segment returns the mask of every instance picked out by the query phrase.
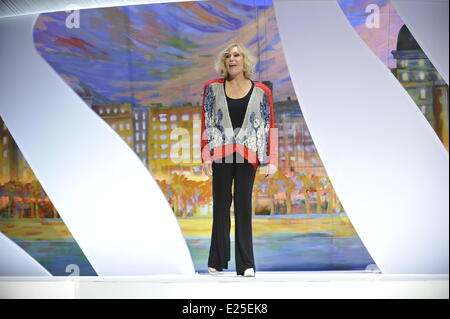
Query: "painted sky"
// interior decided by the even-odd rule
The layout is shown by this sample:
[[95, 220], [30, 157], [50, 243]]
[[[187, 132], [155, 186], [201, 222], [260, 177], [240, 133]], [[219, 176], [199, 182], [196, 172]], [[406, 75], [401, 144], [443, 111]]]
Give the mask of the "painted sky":
[[[400, 18], [390, 0], [340, 0], [338, 2], [349, 21], [362, 39], [375, 54], [379, 57], [382, 62], [390, 68], [396, 68], [396, 61], [393, 57], [392, 50], [396, 50], [397, 39], [400, 29], [404, 23]], [[366, 25], [366, 21], [369, 14], [373, 11], [368, 9], [371, 4], [379, 6], [380, 23], [378, 28], [370, 28]]]
[[[272, 0], [217, 0], [213, 1], [171, 3], [80, 10], [80, 28], [66, 28], [66, 18], [71, 13], [61, 12], [41, 14], [35, 24], [34, 37], [37, 50], [71, 87], [88, 86], [94, 93], [96, 103], [115, 103], [127, 101], [137, 105], [149, 105], [153, 103], [161, 103], [165, 105], [178, 105], [190, 102], [195, 105], [201, 102], [202, 86], [209, 79], [218, 77], [213, 66], [218, 53], [230, 42], [240, 42], [250, 49], [257, 57], [256, 73], [252, 78], [257, 81], [272, 81], [274, 88], [274, 100], [296, 99], [286, 64], [278, 31]], [[363, 39], [385, 63], [389, 63], [393, 42], [385, 40], [388, 34], [396, 41], [396, 33], [390, 31], [394, 22], [400, 28], [402, 23], [391, 17], [376, 30], [365, 27], [365, 7], [374, 1], [345, 1], [339, 1], [350, 22]], [[389, 1], [375, 1], [381, 7], [382, 17], [393, 11]]]

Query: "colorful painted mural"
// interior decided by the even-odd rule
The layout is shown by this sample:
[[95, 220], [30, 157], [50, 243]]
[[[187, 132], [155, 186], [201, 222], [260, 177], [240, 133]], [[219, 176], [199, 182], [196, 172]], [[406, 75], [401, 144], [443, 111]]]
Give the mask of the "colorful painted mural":
[[[130, 6], [41, 14], [36, 22], [33, 34], [36, 50], [89, 107], [112, 127], [139, 157], [158, 183], [176, 215], [189, 247], [197, 272], [206, 272], [212, 221], [212, 203], [211, 180], [202, 173], [200, 157], [200, 118], [203, 84], [216, 76], [213, 65], [218, 52], [230, 42], [241, 42], [257, 56], [255, 80], [263, 82], [271, 88], [274, 100], [275, 119], [279, 140], [279, 171], [269, 179], [257, 173], [253, 196], [253, 227], [256, 270], [364, 270], [374, 263], [347, 217], [313, 143], [292, 85], [278, 32], [272, 0], [217, 0], [208, 1]], [[2, 121], [0, 211], [0, 230], [26, 250], [54, 275], [69, 275], [73, 265], [79, 266], [79, 275], [96, 274], [32, 172], [7, 128]], [[389, 1], [356, 1], [340, 0], [342, 10], [359, 35], [409, 92], [448, 149], [448, 88], [405, 28]], [[377, 10], [366, 10], [373, 3], [379, 8], [379, 27], [374, 21], [367, 22]], [[234, 221], [232, 217], [231, 257], [234, 262]], [[232, 262], [229, 270], [234, 271]]]

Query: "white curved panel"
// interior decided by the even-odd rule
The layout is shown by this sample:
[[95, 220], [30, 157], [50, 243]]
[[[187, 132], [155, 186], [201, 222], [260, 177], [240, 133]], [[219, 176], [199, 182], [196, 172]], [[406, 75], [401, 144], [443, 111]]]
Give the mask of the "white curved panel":
[[0, 276], [52, 276], [47, 270], [25, 251], [6, 236], [0, 232]]
[[448, 85], [449, 82], [449, 0], [420, 1], [414, 0], [392, 0], [395, 9], [425, 53]]
[[97, 274], [102, 275], [194, 274], [194, 270], [189, 251], [178, 223], [158, 185], [128, 145], [99, 117], [94, 113], [38, 54], [33, 45], [32, 30], [36, 15], [0, 19], [0, 114], [31, 167]]
[[[20, 15], [24, 15], [62, 11], [66, 10], [70, 6], [78, 9], [101, 8], [119, 6], [125, 6], [159, 3], [166, 3], [183, 2], [187, 0], [107, 0], [87, 0], [65, 1], [43, 0], [36, 1], [22, 0], [17, 0], [13, 1], [9, 1], [8, 5], [0, 6], [0, 18]], [[206, 1], [204, 0], [195, 0], [198, 1]]]
[[344, 207], [361, 239], [382, 272], [387, 273], [448, 273], [449, 209], [449, 166], [448, 153], [410, 96], [386, 67], [363, 42], [347, 20], [336, 1], [290, 1], [276, 0], [274, 4], [281, 38], [292, 81], [310, 132], [329, 176]]

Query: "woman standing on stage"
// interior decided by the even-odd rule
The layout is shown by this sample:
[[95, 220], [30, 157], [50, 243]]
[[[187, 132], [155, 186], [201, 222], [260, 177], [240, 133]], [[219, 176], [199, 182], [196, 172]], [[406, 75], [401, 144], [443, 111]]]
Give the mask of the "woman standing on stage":
[[[277, 171], [277, 135], [274, 129], [274, 116], [271, 90], [264, 84], [252, 81], [250, 77], [253, 73], [254, 59], [248, 50], [238, 43], [232, 43], [219, 54], [215, 69], [221, 77], [207, 82], [204, 86], [202, 109], [201, 143], [203, 170], [208, 176], [212, 176], [213, 214], [212, 236], [208, 262], [208, 270], [213, 275], [227, 268], [230, 257], [230, 210], [232, 199], [234, 203], [235, 227], [235, 254], [237, 275], [255, 277], [255, 267], [252, 236], [252, 191], [257, 168], [261, 173], [270, 176]], [[235, 188], [232, 195], [232, 183]]]

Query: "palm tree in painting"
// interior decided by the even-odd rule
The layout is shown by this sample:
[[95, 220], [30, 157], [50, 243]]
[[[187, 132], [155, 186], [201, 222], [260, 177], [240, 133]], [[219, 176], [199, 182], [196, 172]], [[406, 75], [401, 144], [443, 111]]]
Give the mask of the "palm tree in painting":
[[293, 179], [285, 175], [282, 171], [278, 170], [273, 176], [277, 180], [276, 182], [278, 185], [278, 192], [283, 192], [285, 196], [286, 204], [286, 214], [290, 216], [292, 209], [292, 197], [291, 199], [292, 194], [295, 190], [296, 185]]
[[18, 217], [23, 219], [24, 215], [25, 201], [24, 201], [26, 190], [26, 189], [25, 185], [21, 182], [15, 182], [16, 186], [16, 195], [14, 199], [15, 200], [15, 204], [17, 208], [18, 212]]
[[286, 215], [290, 215], [292, 211], [292, 194], [295, 190], [296, 189], [296, 185], [294, 181], [295, 180], [295, 176], [291, 177], [289, 177], [282, 173], [281, 175], [280, 173], [280, 177], [283, 181], [284, 190], [286, 198]]
[[170, 184], [164, 179], [158, 180], [160, 179], [156, 179], [156, 181], [161, 190], [166, 198], [169, 204], [172, 208], [173, 210], [172, 203], [172, 197], [173, 191]]
[[172, 176], [171, 182], [171, 186], [174, 192], [174, 211], [176, 216], [182, 216], [183, 214], [183, 203], [186, 198], [186, 186], [187, 178], [182, 174], [174, 173]]
[[[197, 199], [199, 195], [198, 188], [198, 182], [191, 180], [186, 179], [184, 186], [185, 186], [184, 192], [185, 194], [185, 212], [186, 216], [189, 216], [198, 215], [198, 211], [199, 205], [198, 207]], [[193, 210], [192, 215], [189, 210], [190, 207], [193, 207]]]
[[211, 185], [209, 181], [201, 181], [198, 186], [199, 192], [198, 201], [198, 205], [200, 206], [207, 205], [208, 213], [207, 211], [208, 216], [212, 216], [211, 206], [212, 192]]
[[[255, 205], [260, 205], [262, 202], [262, 207], [259, 209], [263, 208], [263, 210], [267, 210], [267, 203], [269, 203], [269, 212], [271, 215], [272, 211], [272, 205], [270, 204], [272, 201], [268, 189], [270, 181], [268, 179], [261, 175], [258, 179], [258, 184], [259, 186], [257, 190], [257, 194], [262, 195], [260, 198], [265, 200], [257, 203], [255, 200]], [[256, 211], [255, 210], [255, 213], [256, 215]], [[256, 206], [255, 209], [256, 210]]]
[[52, 216], [50, 217], [55, 218], [55, 211], [54, 207], [48, 197], [46, 196], [41, 202], [41, 207], [44, 212], [44, 216], [47, 217], [48, 217], [48, 212], [51, 212]]
[[279, 171], [278, 171], [274, 174], [273, 174], [271, 179], [269, 180], [267, 188], [267, 192], [271, 200], [270, 201], [270, 215], [274, 215], [275, 213], [275, 196], [279, 193], [282, 186], [279, 182], [278, 184], [277, 182], [280, 178], [280, 174], [283, 174]]
[[292, 214], [292, 195], [295, 191], [296, 189], [296, 185], [294, 181], [292, 180], [296, 177], [292, 177], [288, 179], [287, 184], [286, 194], [287, 200], [287, 214], [290, 215]]
[[30, 190], [33, 200], [32, 214], [31, 216], [35, 218], [39, 218], [39, 202], [41, 198], [45, 197], [45, 193], [41, 185], [37, 180], [33, 180], [30, 184]]
[[30, 218], [39, 218], [39, 214], [38, 201], [43, 191], [43, 190], [39, 182], [35, 180], [34, 180], [29, 183], [26, 183], [23, 188], [23, 192], [22, 196], [24, 205], [23, 209], [30, 209]]
[[311, 179], [314, 184], [315, 189], [317, 198], [317, 204], [316, 213], [318, 214], [322, 214], [322, 198], [320, 192], [321, 194], [322, 186], [321, 188], [322, 184], [320, 182], [320, 177], [315, 175], [313, 175]]
[[3, 184], [1, 185], [0, 186], [0, 211], [4, 210], [6, 208], [7, 211], [8, 203], [8, 197], [6, 196], [5, 185]]
[[49, 202], [52, 212], [52, 218], [56, 219], [60, 217], [58, 212], [57, 212], [56, 208], [51, 201], [50, 199]]
[[293, 184], [293, 189], [291, 194], [291, 198], [294, 194], [297, 195], [301, 194], [302, 190], [302, 183], [300, 179], [300, 173], [296, 173], [292, 175], [294, 176], [290, 177], [290, 180]]
[[267, 188], [268, 184], [268, 180], [263, 176], [265, 175], [260, 175], [258, 174], [255, 179], [253, 191], [254, 192], [254, 196], [252, 196], [252, 214], [256, 215], [256, 206], [258, 198], [261, 195], [268, 194]]
[[305, 174], [299, 177], [302, 182], [302, 190], [304, 197], [305, 204], [306, 214], [310, 215], [311, 214], [311, 210], [310, 205], [308, 193], [310, 185], [309, 186], [311, 179], [309, 175], [310, 174]]
[[166, 197], [166, 199], [168, 199], [168, 195], [166, 187], [167, 185], [166, 181], [161, 179], [155, 179], [155, 180], [157, 183], [159, 187], [163, 193]]
[[17, 196], [18, 190], [18, 186], [16, 182], [14, 181], [10, 181], [5, 184], [5, 192], [8, 197], [9, 201], [8, 206], [8, 216], [9, 218], [13, 218], [16, 216], [15, 211], [15, 197]]
[[4, 194], [8, 199], [7, 209], [7, 213], [6, 217], [8, 218], [12, 217], [12, 189], [11, 182], [9, 181], [3, 185], [3, 190]]
[[[275, 179], [275, 183], [277, 186], [276, 194], [278, 198], [276, 201], [277, 204], [279, 204], [279, 200], [281, 196], [282, 200], [286, 195], [286, 182], [287, 180], [285, 175], [279, 170], [278, 169], [274, 175], [273, 176], [274, 181]], [[277, 212], [280, 213], [281, 209]]]
[[261, 178], [256, 177], [254, 182], [252, 196], [252, 216], [256, 215], [255, 214], [256, 208], [256, 202], [258, 197], [261, 193]]
[[330, 180], [328, 176], [324, 176], [325, 184], [325, 189], [327, 193], [327, 209], [326, 213], [329, 214], [333, 213], [335, 210], [335, 193]]
[[29, 217], [34, 217], [33, 204], [33, 196], [31, 190], [31, 184], [29, 183], [25, 183], [27, 184], [23, 184], [23, 192], [22, 196], [23, 202], [23, 217], [28, 217], [27, 216], [25, 216], [25, 211], [26, 209], [30, 209], [30, 215]]

